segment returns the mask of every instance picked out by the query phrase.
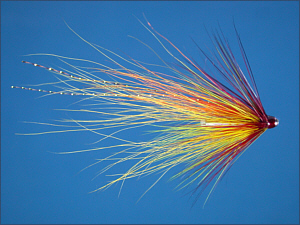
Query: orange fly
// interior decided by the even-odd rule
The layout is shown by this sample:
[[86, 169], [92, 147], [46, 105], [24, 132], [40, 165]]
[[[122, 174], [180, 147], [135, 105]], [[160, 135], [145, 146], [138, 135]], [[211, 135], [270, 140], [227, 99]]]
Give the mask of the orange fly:
[[[94, 101], [100, 106], [104, 104], [109, 105], [112, 111], [108, 112], [105, 107], [90, 110], [82, 109], [76, 110], [108, 116], [98, 120], [64, 120], [65, 124], [74, 123], [78, 127], [73, 129], [67, 128], [65, 132], [85, 130], [104, 136], [100, 141], [109, 138], [124, 142], [108, 148], [123, 147], [123, 151], [115, 153], [108, 157], [97, 161], [96, 164], [105, 160], [115, 160], [111, 164], [103, 169], [100, 174], [120, 163], [131, 160], [135, 160], [135, 164], [125, 172], [115, 175], [118, 177], [94, 191], [105, 189], [118, 182], [123, 183], [128, 179], [160, 172], [160, 176], [157, 180], [144, 194], [149, 190], [169, 171], [176, 166], [183, 165], [184, 169], [171, 177], [172, 180], [179, 177], [183, 178], [177, 188], [193, 187], [192, 193], [196, 195], [195, 202], [204, 189], [214, 180], [213, 186], [207, 197], [206, 201], [222, 177], [247, 148], [261, 135], [268, 129], [278, 126], [279, 121], [275, 117], [267, 115], [262, 105], [252, 72], [239, 35], [235, 30], [244, 65], [247, 71], [246, 76], [242, 71], [222, 32], [213, 34], [211, 38], [215, 48], [210, 57], [197, 46], [212, 66], [223, 82], [214, 74], [209, 73], [179, 50], [172, 42], [158, 32], [147, 22], [148, 26], [142, 24], [159, 43], [164, 50], [174, 59], [176, 65], [165, 62], [153, 49], [144, 43], [149, 49], [155, 53], [162, 63], [159, 68], [170, 70], [168, 74], [162, 72], [150, 70], [149, 65], [130, 58], [125, 58], [100, 46], [91, 43], [85, 40], [69, 27], [78, 37], [112, 62], [115, 68], [88, 60], [78, 59], [49, 54], [62, 60], [80, 60], [85, 62], [94, 63], [94, 67], [84, 68], [67, 63], [74, 70], [66, 72], [25, 61], [24, 63], [29, 64], [46, 69], [59, 76], [59, 82], [65, 86], [58, 91], [49, 91], [24, 87], [11, 86], [14, 88], [19, 88], [44, 92], [48, 94], [77, 95], [83, 96], [85, 100]], [[142, 126], [152, 126], [159, 135], [151, 141], [135, 142], [118, 138], [116, 133]], [[108, 135], [101, 133], [101, 129], [118, 128], [118, 131]], [[71, 153], [100, 150], [108, 147], [99, 147], [80, 151], [66, 152]], [[110, 81], [100, 77], [102, 73], [114, 78]], [[135, 70], [122, 65], [128, 62]], [[120, 153], [128, 155], [123, 157], [118, 157]], [[62, 131], [51, 131], [46, 133], [53, 133]]]

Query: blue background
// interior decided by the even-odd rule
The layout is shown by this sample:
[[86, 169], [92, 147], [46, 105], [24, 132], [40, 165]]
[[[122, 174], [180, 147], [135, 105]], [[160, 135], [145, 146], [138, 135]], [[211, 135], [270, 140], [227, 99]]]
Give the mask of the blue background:
[[[1, 2], [1, 223], [299, 223], [299, 2], [219, 2], [88, 2], [57, 2], [20, 1], [16, 2]], [[173, 190], [177, 182], [167, 182], [172, 172], [163, 179], [137, 203], [138, 199], [159, 176], [155, 175], [136, 181], [134, 179], [126, 182], [121, 194], [118, 199], [119, 184], [103, 192], [88, 193], [101, 185], [106, 180], [105, 176], [92, 180], [99, 167], [77, 173], [83, 168], [102, 156], [102, 152], [61, 155], [49, 153], [84, 149], [97, 146], [90, 144], [98, 140], [97, 135], [79, 132], [33, 136], [21, 136], [14, 133], [27, 133], [47, 130], [52, 128], [23, 123], [23, 121], [47, 122], [66, 117], [64, 112], [54, 110], [78, 101], [81, 97], [62, 96], [40, 97], [41, 93], [9, 88], [13, 85], [26, 86], [54, 81], [52, 74], [42, 69], [23, 64], [20, 60], [26, 60], [57, 68], [58, 63], [55, 58], [41, 56], [29, 57], [23, 56], [32, 53], [48, 53], [95, 60], [99, 62], [106, 62], [103, 56], [84, 43], [68, 29], [63, 20], [82, 36], [92, 42], [119, 53], [123, 52], [142, 61], [157, 63], [149, 50], [127, 35], [135, 36], [151, 46], [161, 54], [165, 55], [155, 40], [141, 25], [133, 15], [143, 21], [143, 12], [155, 28], [185, 52], [189, 52], [201, 65], [203, 61], [190, 36], [204, 49], [209, 43], [204, 25], [210, 30], [218, 27], [219, 23], [232, 45], [236, 46], [233, 24], [233, 17], [240, 34], [252, 68], [263, 104], [267, 113], [280, 119], [280, 124], [277, 128], [267, 131], [243, 154], [218, 186], [203, 209], [203, 199], [192, 208], [190, 199], [182, 192]], [[122, 171], [126, 169], [121, 165], [117, 168]]]

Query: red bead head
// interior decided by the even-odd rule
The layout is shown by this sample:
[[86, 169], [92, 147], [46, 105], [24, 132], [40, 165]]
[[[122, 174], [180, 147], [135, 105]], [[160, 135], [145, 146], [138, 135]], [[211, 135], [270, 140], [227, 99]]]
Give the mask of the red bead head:
[[279, 120], [276, 118], [272, 116], [268, 116], [268, 121], [267, 126], [269, 129], [272, 128], [276, 127], [279, 123]]

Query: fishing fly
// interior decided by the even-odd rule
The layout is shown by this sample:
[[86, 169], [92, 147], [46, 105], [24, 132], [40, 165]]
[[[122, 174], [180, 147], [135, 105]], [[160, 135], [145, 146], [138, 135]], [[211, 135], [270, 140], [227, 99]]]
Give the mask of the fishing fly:
[[[46, 96], [55, 94], [81, 96], [82, 100], [94, 102], [90, 109], [66, 110], [96, 114], [100, 119], [66, 119], [61, 121], [65, 124], [65, 132], [80, 131], [89, 131], [101, 136], [100, 142], [106, 139], [112, 139], [112, 143], [123, 143], [76, 151], [67, 152], [63, 154], [68, 154], [89, 151], [99, 151], [104, 149], [121, 147], [123, 151], [118, 151], [105, 158], [96, 161], [93, 165], [106, 161], [112, 162], [101, 170], [97, 176], [121, 163], [132, 161], [133, 165], [126, 171], [115, 174], [116, 178], [93, 191], [103, 190], [119, 182], [123, 185], [126, 180], [156, 173], [160, 174], [157, 180], [147, 189], [143, 195], [149, 191], [165, 174], [175, 167], [183, 169], [179, 172], [173, 174], [170, 179], [180, 178], [177, 187], [179, 189], [188, 188], [195, 197], [195, 203], [208, 184], [213, 183], [205, 203], [220, 180], [236, 161], [254, 141], [268, 129], [276, 127], [279, 123], [278, 119], [266, 113], [261, 102], [252, 71], [238, 32], [234, 26], [238, 44], [247, 74], [243, 73], [222, 31], [218, 31], [210, 36], [214, 47], [209, 56], [196, 44], [199, 50], [210, 64], [214, 72], [203, 68], [191, 58], [187, 56], [167, 38], [154, 29], [155, 28], [146, 20], [147, 25], [141, 23], [156, 40], [165, 52], [173, 59], [175, 63], [168, 63], [149, 46], [137, 39], [158, 57], [162, 65], [150, 65], [129, 57], [124, 57], [100, 46], [89, 42], [79, 35], [67, 25], [70, 30], [109, 61], [106, 65], [93, 61], [50, 54], [42, 54], [58, 58], [69, 66], [71, 70], [61, 70], [25, 61], [23, 63], [42, 68], [54, 73], [59, 79], [54, 85], [58, 91], [35, 88], [12, 86], [12, 88], [18, 88], [43, 92]], [[155, 134], [155, 138], [145, 141], [134, 141], [120, 138], [118, 134], [127, 130], [140, 127], [152, 127], [151, 133]], [[93, 64], [92, 68], [76, 66], [66, 61], [79, 61]], [[112, 133], [106, 134], [102, 131], [110, 128], [118, 129]], [[40, 134], [62, 132], [60, 131], [48, 131]], [[111, 79], [102, 79], [106, 76]], [[47, 125], [59, 126], [54, 124]]]

